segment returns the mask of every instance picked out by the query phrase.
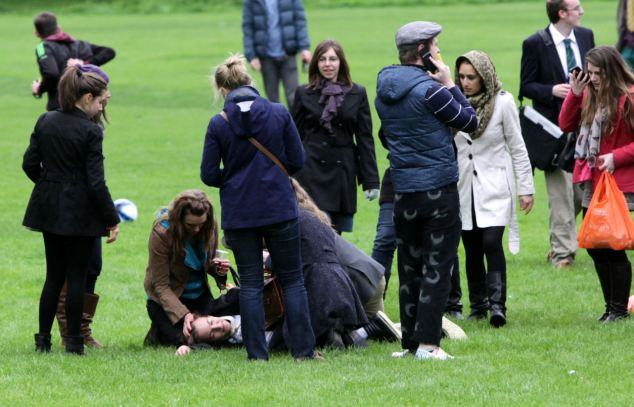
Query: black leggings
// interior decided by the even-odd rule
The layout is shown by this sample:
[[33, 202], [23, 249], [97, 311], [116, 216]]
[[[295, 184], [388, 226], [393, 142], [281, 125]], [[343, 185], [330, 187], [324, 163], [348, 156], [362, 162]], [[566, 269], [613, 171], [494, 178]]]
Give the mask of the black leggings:
[[97, 237], [73, 236], [65, 236], [43, 232], [47, 270], [45, 283], [41, 294], [39, 308], [39, 334], [50, 334], [56, 311], [60, 292], [65, 280], [67, 283], [66, 313], [68, 322], [68, 336], [79, 336], [89, 259]]
[[96, 238], [91, 252], [86, 280], [86, 284], [85, 291], [88, 294], [94, 294], [96, 282], [101, 272], [102, 268], [102, 238]]
[[[506, 272], [506, 264], [504, 251], [502, 242], [505, 226], [499, 226], [483, 228], [479, 228], [474, 223], [473, 230], [462, 230], [462, 237], [463, 243], [465, 250], [465, 265], [467, 275], [478, 276], [484, 281], [486, 270], [499, 271]], [[485, 257], [487, 262], [487, 267], [485, 267], [484, 261]]]

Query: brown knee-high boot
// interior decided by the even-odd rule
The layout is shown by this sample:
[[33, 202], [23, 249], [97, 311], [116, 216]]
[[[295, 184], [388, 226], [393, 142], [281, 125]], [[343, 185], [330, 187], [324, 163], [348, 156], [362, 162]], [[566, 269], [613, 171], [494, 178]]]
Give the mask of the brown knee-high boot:
[[65, 345], [67, 334], [67, 321], [65, 307], [67, 291], [67, 285], [65, 282], [60, 293], [56, 313], [56, 317], [58, 324], [60, 335], [62, 345]]
[[94, 338], [92, 336], [91, 324], [93, 320], [98, 302], [100, 297], [96, 294], [85, 294], [84, 301], [84, 307], [82, 317], [82, 321], [80, 329], [80, 333], [84, 338], [84, 344], [87, 346], [97, 348], [102, 348], [103, 346]]

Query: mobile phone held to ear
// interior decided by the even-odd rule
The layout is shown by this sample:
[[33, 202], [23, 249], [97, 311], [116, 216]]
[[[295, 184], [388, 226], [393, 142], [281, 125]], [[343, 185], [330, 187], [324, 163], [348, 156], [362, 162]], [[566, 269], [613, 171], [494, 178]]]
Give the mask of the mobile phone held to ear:
[[421, 57], [424, 68], [431, 73], [434, 73], [438, 71], [438, 69], [434, 63], [431, 60], [432, 57], [430, 52], [425, 49], [424, 49], [422, 50], [421, 51]]
[[575, 75], [579, 76], [579, 74], [583, 72], [581, 68], [578, 66], [576, 66], [570, 70], [569, 73], [572, 74], [577, 74]]

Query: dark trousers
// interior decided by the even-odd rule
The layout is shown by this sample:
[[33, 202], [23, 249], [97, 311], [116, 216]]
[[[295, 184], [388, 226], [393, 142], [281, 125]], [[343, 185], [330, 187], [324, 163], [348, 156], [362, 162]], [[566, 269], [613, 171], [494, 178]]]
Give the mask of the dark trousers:
[[456, 183], [432, 191], [412, 193], [395, 194], [394, 219], [398, 248], [399, 296], [402, 333], [402, 348], [415, 351], [420, 343], [439, 345], [441, 337], [442, 318], [449, 294], [451, 274], [457, 254], [461, 228], [459, 200]]
[[279, 93], [279, 85], [281, 81], [283, 85], [288, 107], [290, 111], [294, 100], [295, 92], [298, 86], [298, 70], [297, 68], [296, 55], [286, 56], [277, 58], [263, 57], [260, 58], [263, 81], [266, 95], [269, 101], [278, 103], [280, 102]]
[[227, 243], [233, 250], [240, 278], [240, 310], [243, 339], [249, 359], [268, 360], [268, 351], [264, 333], [263, 284], [263, 266], [262, 251], [265, 243], [270, 254], [277, 278], [281, 286], [285, 311], [285, 323], [289, 330], [291, 354], [295, 357], [312, 357], [315, 344], [315, 339], [310, 319], [308, 301], [301, 266], [299, 226], [297, 219], [254, 228], [224, 230]]
[[[485, 314], [489, 308], [493, 307], [505, 312], [506, 290], [506, 263], [502, 240], [503, 240], [504, 226], [481, 228], [477, 227], [474, 216], [473, 230], [463, 230], [462, 237], [465, 253], [465, 265], [468, 284], [471, 312]], [[486, 267], [484, 262], [486, 257]]]
[[[397, 247], [393, 215], [394, 204], [391, 202], [384, 202], [380, 204], [379, 215], [376, 228], [376, 232], [372, 254], [372, 258], [378, 262], [384, 267], [385, 271], [386, 286], [383, 295], [384, 299], [387, 291], [390, 277], [394, 254]], [[463, 305], [461, 301], [462, 295], [460, 284], [459, 259], [460, 258], [456, 257], [451, 277], [451, 287], [445, 311], [455, 311], [462, 312]]]
[[[183, 304], [190, 312], [205, 315], [222, 316], [239, 314], [239, 303], [238, 294], [239, 290], [235, 289], [231, 289], [225, 294], [214, 300], [209, 291], [205, 290], [202, 295], [195, 299], [179, 298]], [[155, 329], [156, 338], [152, 338], [162, 346], [178, 346], [186, 343], [182, 332], [183, 328], [183, 321], [178, 321], [175, 325], [171, 322], [161, 305], [148, 298], [146, 306], [148, 314]]]
[[57, 308], [60, 292], [65, 281], [67, 281], [67, 295], [66, 300], [67, 330], [69, 336], [76, 336], [80, 335], [80, 329], [84, 298], [86, 278], [90, 256], [97, 237], [73, 236], [65, 236], [43, 232], [47, 268], [46, 273], [46, 278], [40, 298], [39, 311], [39, 334], [50, 334]]

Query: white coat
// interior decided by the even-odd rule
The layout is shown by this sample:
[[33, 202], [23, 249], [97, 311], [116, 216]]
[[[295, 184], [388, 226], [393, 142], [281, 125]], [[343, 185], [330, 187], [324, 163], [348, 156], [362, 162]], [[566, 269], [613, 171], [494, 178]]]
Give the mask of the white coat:
[[501, 90], [496, 96], [494, 111], [490, 120], [482, 135], [473, 141], [468, 133], [458, 132], [455, 141], [458, 153], [459, 173], [458, 187], [460, 196], [462, 230], [472, 230], [475, 222], [472, 218], [472, 204], [475, 210], [478, 228], [510, 225], [509, 242], [510, 251], [515, 255], [519, 250], [519, 233], [516, 214], [516, 195], [534, 195], [534, 187], [531, 166], [520, 128], [517, 108], [512, 95]]

